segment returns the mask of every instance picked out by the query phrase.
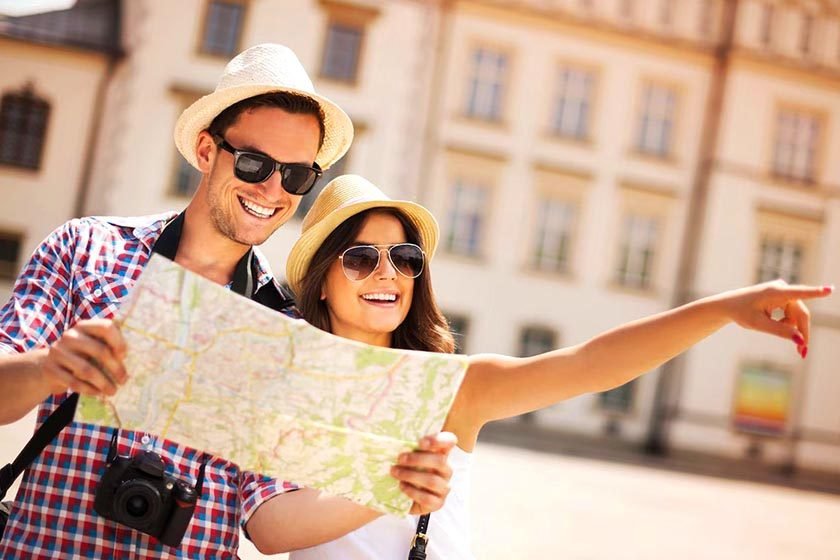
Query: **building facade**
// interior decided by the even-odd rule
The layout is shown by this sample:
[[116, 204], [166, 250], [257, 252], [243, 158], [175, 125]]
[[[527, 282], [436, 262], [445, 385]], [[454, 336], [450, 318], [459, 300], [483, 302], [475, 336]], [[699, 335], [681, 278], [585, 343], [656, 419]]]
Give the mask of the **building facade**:
[[[44, 149], [43, 165], [62, 170], [58, 176], [41, 172], [36, 185], [18, 186], [20, 171], [0, 165], [0, 184], [11, 193], [0, 211], [0, 231], [26, 232], [18, 257], [5, 259], [15, 271], [33, 246], [54, 226], [75, 214], [143, 214], [184, 207], [198, 178], [173, 147], [172, 128], [183, 107], [213, 89], [227, 59], [250, 45], [271, 41], [293, 47], [321, 92], [339, 103], [356, 123], [356, 139], [348, 155], [332, 171], [364, 174], [394, 196], [413, 198], [428, 206], [440, 221], [443, 242], [432, 268], [437, 294], [464, 351], [528, 355], [581, 342], [612, 327], [704, 295], [777, 277], [793, 282], [840, 282], [840, 161], [829, 157], [840, 150], [840, 5], [837, 1], [705, 0], [441, 0], [186, 0], [176, 3], [148, 0], [122, 3], [122, 46], [126, 54], [109, 69], [107, 60], [16, 39], [9, 43], [29, 54], [36, 66], [47, 62], [67, 73], [84, 57], [92, 72], [72, 101], [90, 109], [86, 112], [59, 98], [54, 113], [67, 109], [78, 122], [53, 133], [73, 150]], [[773, 465], [840, 471], [840, 376], [831, 365], [840, 361], [840, 299], [814, 302], [810, 355], [803, 362], [788, 343], [729, 326], [660, 370], [606, 393], [583, 396], [509, 422], [525, 431], [538, 427], [738, 457], [757, 457]], [[50, 79], [69, 85], [79, 76], [46, 71], [30, 79], [22, 66], [2, 77], [2, 92], [49, 91]], [[279, 274], [299, 229], [299, 220], [283, 227], [264, 247]], [[97, 78], [108, 74], [99, 112], [93, 110]], [[40, 187], [48, 211], [35, 208], [30, 193]], [[95, 142], [68, 142], [93, 126]], [[92, 146], [88, 173], [82, 170], [85, 146]]]

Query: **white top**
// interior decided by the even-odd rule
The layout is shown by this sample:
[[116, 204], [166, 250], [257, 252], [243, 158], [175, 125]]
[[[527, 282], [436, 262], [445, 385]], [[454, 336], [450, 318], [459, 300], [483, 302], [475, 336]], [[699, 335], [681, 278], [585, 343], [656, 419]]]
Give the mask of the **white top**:
[[[418, 516], [399, 517], [385, 514], [364, 526], [342, 537], [324, 544], [290, 553], [290, 560], [406, 560], [416, 531]], [[455, 447], [450, 454], [449, 464], [453, 471], [450, 486], [451, 490], [440, 510], [431, 514], [428, 536], [427, 560], [474, 560], [470, 545], [469, 494], [472, 454]]]

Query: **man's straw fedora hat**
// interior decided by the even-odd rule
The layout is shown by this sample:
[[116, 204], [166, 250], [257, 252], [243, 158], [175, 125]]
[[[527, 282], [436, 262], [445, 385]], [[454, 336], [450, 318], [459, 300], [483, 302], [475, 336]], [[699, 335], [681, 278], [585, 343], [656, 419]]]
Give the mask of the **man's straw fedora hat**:
[[318, 196], [303, 221], [301, 236], [292, 248], [287, 261], [286, 277], [293, 291], [300, 294], [301, 282], [308, 270], [313, 257], [324, 241], [338, 226], [349, 218], [371, 208], [393, 208], [398, 210], [409, 219], [419, 233], [421, 246], [430, 261], [437, 247], [439, 236], [439, 227], [433, 215], [424, 207], [411, 201], [393, 200], [368, 180], [358, 175], [342, 175], [329, 182]]
[[215, 117], [235, 103], [254, 96], [274, 92], [290, 92], [310, 98], [317, 102], [323, 111], [325, 133], [323, 143], [314, 161], [323, 169], [327, 169], [345, 154], [353, 140], [353, 126], [351, 120], [336, 104], [324, 97], [316, 94], [312, 83], [294, 52], [287, 47], [276, 44], [262, 44], [250, 48], [237, 55], [227, 65], [214, 92], [197, 100], [183, 112], [176, 123], [174, 134], [175, 143], [180, 152], [193, 167], [198, 167], [195, 152], [196, 141], [199, 133], [207, 128]]

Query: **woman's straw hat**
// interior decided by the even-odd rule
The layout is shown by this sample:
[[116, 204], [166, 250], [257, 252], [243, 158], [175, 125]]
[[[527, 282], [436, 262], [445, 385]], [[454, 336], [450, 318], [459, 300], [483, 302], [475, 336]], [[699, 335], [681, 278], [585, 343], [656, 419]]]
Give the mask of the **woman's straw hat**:
[[287, 261], [286, 274], [287, 280], [293, 291], [299, 293], [302, 279], [307, 272], [312, 258], [327, 237], [342, 223], [349, 218], [366, 210], [374, 208], [393, 208], [398, 210], [409, 219], [419, 233], [421, 246], [430, 261], [437, 247], [439, 236], [439, 227], [433, 215], [425, 207], [410, 201], [394, 200], [387, 196], [376, 186], [363, 177], [356, 175], [343, 175], [336, 178], [326, 185], [315, 201], [303, 220], [301, 236], [292, 248]]
[[353, 126], [351, 120], [336, 104], [324, 97], [316, 94], [312, 83], [294, 52], [287, 47], [276, 44], [262, 44], [250, 48], [237, 55], [227, 65], [214, 92], [197, 100], [183, 112], [176, 123], [174, 137], [178, 150], [192, 166], [197, 168], [195, 149], [198, 133], [208, 128], [213, 119], [230, 106], [245, 99], [262, 94], [276, 92], [289, 92], [310, 98], [317, 102], [323, 111], [325, 132], [323, 142], [315, 160], [322, 169], [327, 169], [345, 154], [353, 140]]

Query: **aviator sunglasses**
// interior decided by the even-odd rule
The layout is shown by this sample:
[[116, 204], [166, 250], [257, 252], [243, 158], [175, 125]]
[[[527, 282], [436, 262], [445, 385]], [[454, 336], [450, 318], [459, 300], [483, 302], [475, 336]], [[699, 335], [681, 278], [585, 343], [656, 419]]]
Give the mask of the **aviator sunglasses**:
[[295, 163], [281, 163], [262, 153], [240, 150], [233, 147], [222, 137], [216, 136], [217, 146], [234, 155], [234, 173], [237, 178], [248, 183], [260, 183], [266, 181], [275, 171], [279, 171], [281, 175], [281, 183], [284, 190], [292, 195], [305, 195], [313, 188], [322, 171], [316, 162], [311, 166]]
[[400, 243], [391, 245], [362, 245], [349, 247], [339, 256], [345, 276], [352, 281], [361, 281], [370, 277], [379, 266], [381, 254], [383, 250], [387, 251], [388, 257], [394, 269], [402, 275], [409, 278], [416, 278], [423, 272], [425, 256], [423, 251], [418, 245], [411, 243]]

